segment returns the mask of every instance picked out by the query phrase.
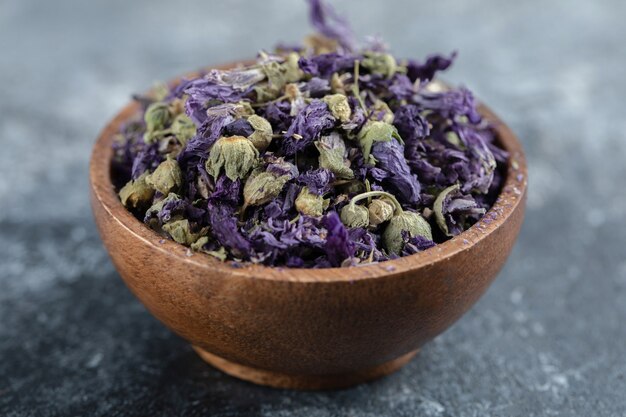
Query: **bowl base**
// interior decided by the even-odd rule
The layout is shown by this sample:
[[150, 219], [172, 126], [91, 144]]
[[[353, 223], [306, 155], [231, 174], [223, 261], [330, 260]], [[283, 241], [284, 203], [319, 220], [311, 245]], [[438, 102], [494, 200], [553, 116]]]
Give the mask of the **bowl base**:
[[324, 390], [345, 388], [379, 378], [394, 372], [410, 361], [420, 349], [408, 353], [390, 361], [369, 369], [343, 374], [319, 375], [297, 375], [280, 373], [247, 366], [232, 362], [208, 352], [196, 346], [192, 346], [202, 359], [214, 367], [227, 374], [240, 379], [257, 384], [277, 388], [303, 390]]

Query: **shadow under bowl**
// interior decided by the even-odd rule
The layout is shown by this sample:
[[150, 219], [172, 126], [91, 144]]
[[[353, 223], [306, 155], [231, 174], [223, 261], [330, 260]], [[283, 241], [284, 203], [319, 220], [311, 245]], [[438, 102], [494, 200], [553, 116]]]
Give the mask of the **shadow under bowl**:
[[482, 295], [503, 266], [517, 237], [523, 220], [527, 183], [527, 167], [522, 147], [510, 129], [483, 105], [480, 109], [483, 116], [494, 123], [500, 146], [510, 153], [503, 188], [495, 203], [482, 219], [462, 234], [423, 252], [389, 261], [360, 267], [317, 269], [280, 268], [257, 265], [234, 267], [202, 253], [190, 254], [187, 248], [157, 234], [132, 215], [120, 202], [111, 179], [112, 142], [121, 125], [139, 111], [138, 103], [130, 103], [106, 126], [95, 143], [90, 165], [91, 204], [100, 234], [116, 268], [128, 287], [156, 318], [189, 342], [204, 360], [226, 373], [258, 384], [295, 389], [328, 389], [345, 387], [377, 378], [395, 371], [408, 362], [421, 346], [442, 332], [462, 316]]

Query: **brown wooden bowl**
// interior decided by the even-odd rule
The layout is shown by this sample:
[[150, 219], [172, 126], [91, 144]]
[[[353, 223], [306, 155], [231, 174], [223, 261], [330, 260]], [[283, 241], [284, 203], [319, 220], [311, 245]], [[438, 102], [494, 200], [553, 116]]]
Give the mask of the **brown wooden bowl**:
[[408, 362], [421, 346], [442, 332], [457, 320], [476, 302], [499, 272], [511, 250], [523, 221], [527, 182], [527, 169], [522, 147], [512, 132], [487, 107], [481, 107], [482, 115], [496, 123], [499, 143], [510, 153], [505, 184], [495, 204], [479, 222], [457, 237], [421, 253], [381, 263], [358, 267], [319, 269], [276, 268], [256, 265], [237, 268], [200, 253], [190, 254], [187, 248], [159, 235], [133, 216], [120, 202], [111, 180], [112, 141], [121, 124], [139, 111], [138, 104], [132, 103], [125, 107], [105, 128], [95, 144], [90, 165], [91, 202], [99, 232], [116, 268], [130, 289], [157, 319], [189, 342], [204, 360], [230, 375], [260, 384], [294, 389], [325, 389], [345, 387], [389, 374]]

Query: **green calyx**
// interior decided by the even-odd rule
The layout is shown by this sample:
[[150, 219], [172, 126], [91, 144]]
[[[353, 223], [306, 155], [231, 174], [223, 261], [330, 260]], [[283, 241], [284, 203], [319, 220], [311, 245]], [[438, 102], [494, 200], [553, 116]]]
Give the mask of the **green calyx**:
[[376, 226], [390, 220], [393, 216], [394, 212], [394, 204], [390, 200], [383, 198], [373, 200], [368, 206], [369, 220], [370, 225]]
[[[392, 194], [381, 191], [370, 191], [353, 197], [349, 204], [342, 209], [342, 223], [343, 221], [343, 211], [346, 210], [346, 220], [351, 220], [353, 224], [355, 219], [360, 220], [360, 224], [370, 225], [369, 216], [369, 210], [364, 207], [356, 205], [357, 201], [373, 197], [381, 197], [385, 199], [385, 203], [392, 206], [393, 212], [392, 216], [382, 235], [382, 241], [385, 248], [389, 253], [400, 254], [404, 244], [403, 232], [408, 233], [409, 237], [422, 236], [432, 240], [432, 232], [429, 223], [418, 213], [403, 210], [402, 206]], [[347, 227], [366, 227], [364, 226], [350, 226], [345, 223]], [[358, 218], [348, 218], [348, 216], [361, 216]], [[370, 205], [377, 201], [381, 200], [374, 200]], [[354, 208], [361, 207], [362, 210]]]
[[273, 132], [271, 124], [264, 118], [255, 114], [248, 117], [247, 121], [248, 121], [254, 130], [254, 131], [248, 138], [252, 143], [256, 149], [260, 151], [264, 151], [268, 147], [272, 140]]
[[340, 218], [342, 222], [345, 226], [350, 228], [361, 227], [367, 227], [369, 224], [369, 217], [367, 208], [359, 205], [354, 204], [348, 204], [343, 207], [340, 214]]
[[319, 163], [320, 167], [330, 170], [337, 178], [344, 179], [350, 179], [354, 178], [354, 174], [347, 164], [344, 156], [346, 152], [345, 142], [338, 136], [323, 136], [319, 141], [313, 142], [319, 153]]
[[207, 172], [216, 179], [223, 168], [227, 177], [233, 181], [240, 178], [245, 178], [250, 171], [254, 166], [259, 156], [259, 152], [252, 142], [248, 138], [240, 136], [232, 136], [219, 138], [212, 147], [205, 165]]
[[162, 194], [166, 196], [171, 192], [176, 192], [181, 188], [183, 181], [182, 172], [176, 160], [169, 157], [159, 165], [152, 174], [148, 175], [145, 179], [146, 184], [158, 191]]
[[277, 98], [287, 83], [297, 82], [303, 77], [303, 73], [300, 69], [298, 64], [299, 56], [297, 53], [293, 52], [286, 56], [283, 62], [271, 61], [261, 64], [261, 68], [266, 78], [266, 82], [260, 83], [254, 88], [257, 94], [257, 101], [262, 102], [272, 100]]
[[403, 213], [394, 216], [389, 222], [382, 235], [382, 240], [386, 250], [390, 253], [400, 254], [404, 244], [404, 239], [401, 232], [407, 232], [409, 237], [422, 236], [432, 241], [432, 232], [429, 223], [419, 214], [414, 212], [404, 211]]
[[328, 200], [323, 199], [323, 196], [314, 194], [309, 191], [308, 187], [303, 187], [295, 201], [295, 206], [297, 211], [301, 214], [313, 217], [317, 217], [322, 216], [324, 210], [328, 205]]
[[392, 194], [381, 191], [369, 191], [353, 197], [347, 205], [343, 207], [340, 216], [343, 223], [348, 227], [366, 227], [370, 225], [370, 217], [368, 208], [355, 204], [359, 201], [367, 198], [384, 196], [390, 200], [394, 206], [393, 209], [398, 212], [402, 213], [402, 207]]
[[154, 189], [146, 183], [146, 178], [149, 174], [146, 172], [135, 180], [130, 180], [119, 192], [120, 199], [123, 205], [128, 208], [136, 208], [144, 206], [150, 203], [154, 195]]
[[371, 148], [375, 142], [387, 142], [395, 139], [402, 143], [403, 143], [402, 139], [397, 130], [393, 125], [380, 121], [373, 121], [369, 120], [363, 127], [357, 135], [357, 139], [361, 148], [365, 162], [367, 163], [371, 163], [370, 158]]
[[327, 104], [329, 109], [334, 117], [344, 123], [350, 122], [351, 113], [351, 109], [349, 105], [347, 97], [343, 94], [329, 94], [321, 99]]
[[395, 58], [391, 54], [376, 52], [366, 52], [361, 62], [362, 66], [371, 72], [376, 74], [380, 74], [390, 78], [397, 72], [398, 66]]
[[244, 198], [244, 205], [242, 209], [242, 213], [249, 206], [255, 206], [264, 204], [270, 201], [279, 195], [285, 184], [292, 178], [288, 175], [277, 176], [272, 173], [257, 169], [249, 176], [244, 186], [243, 194]]
[[170, 107], [167, 103], [161, 102], [156, 102], [149, 105], [144, 115], [144, 119], [146, 126], [146, 131], [144, 135], [144, 141], [147, 143], [151, 143], [159, 136], [158, 133], [166, 129], [169, 125], [172, 119], [172, 115], [170, 111]]
[[183, 146], [192, 138], [196, 135], [196, 127], [192, 120], [185, 114], [181, 113], [176, 116], [173, 121], [171, 127], [171, 132], [176, 138]]

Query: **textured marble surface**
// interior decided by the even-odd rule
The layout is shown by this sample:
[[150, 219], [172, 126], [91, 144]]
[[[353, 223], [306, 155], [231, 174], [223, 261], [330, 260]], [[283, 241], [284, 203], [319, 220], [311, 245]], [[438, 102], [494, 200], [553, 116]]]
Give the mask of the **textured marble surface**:
[[357, 0], [336, 2], [342, 12], [350, 11], [357, 32], [382, 34], [400, 56], [421, 56], [434, 51], [460, 50], [459, 60], [446, 79], [465, 83], [504, 118], [523, 140], [529, 161], [530, 187], [526, 224], [510, 260], [490, 290], [464, 318], [429, 345], [410, 364], [392, 377], [344, 391], [317, 393], [286, 392], [253, 386], [230, 378], [204, 364], [185, 343], [152, 318], [124, 287], [100, 243], [88, 205], [87, 168], [90, 149], [98, 131], [133, 92], [142, 91], [156, 81], [208, 64], [250, 56], [279, 39], [295, 42], [308, 31], [303, 1], [223, 1], [191, 0], [186, 2], [101, 0], [0, 0], [0, 356], [0, 415], [5, 416], [357, 416], [626, 416], [626, 191], [625, 55], [624, 51], [626, 2], [618, 0], [570, 0], [507, 2], [497, 0], [418, 2], [408, 0], [391, 2]]

